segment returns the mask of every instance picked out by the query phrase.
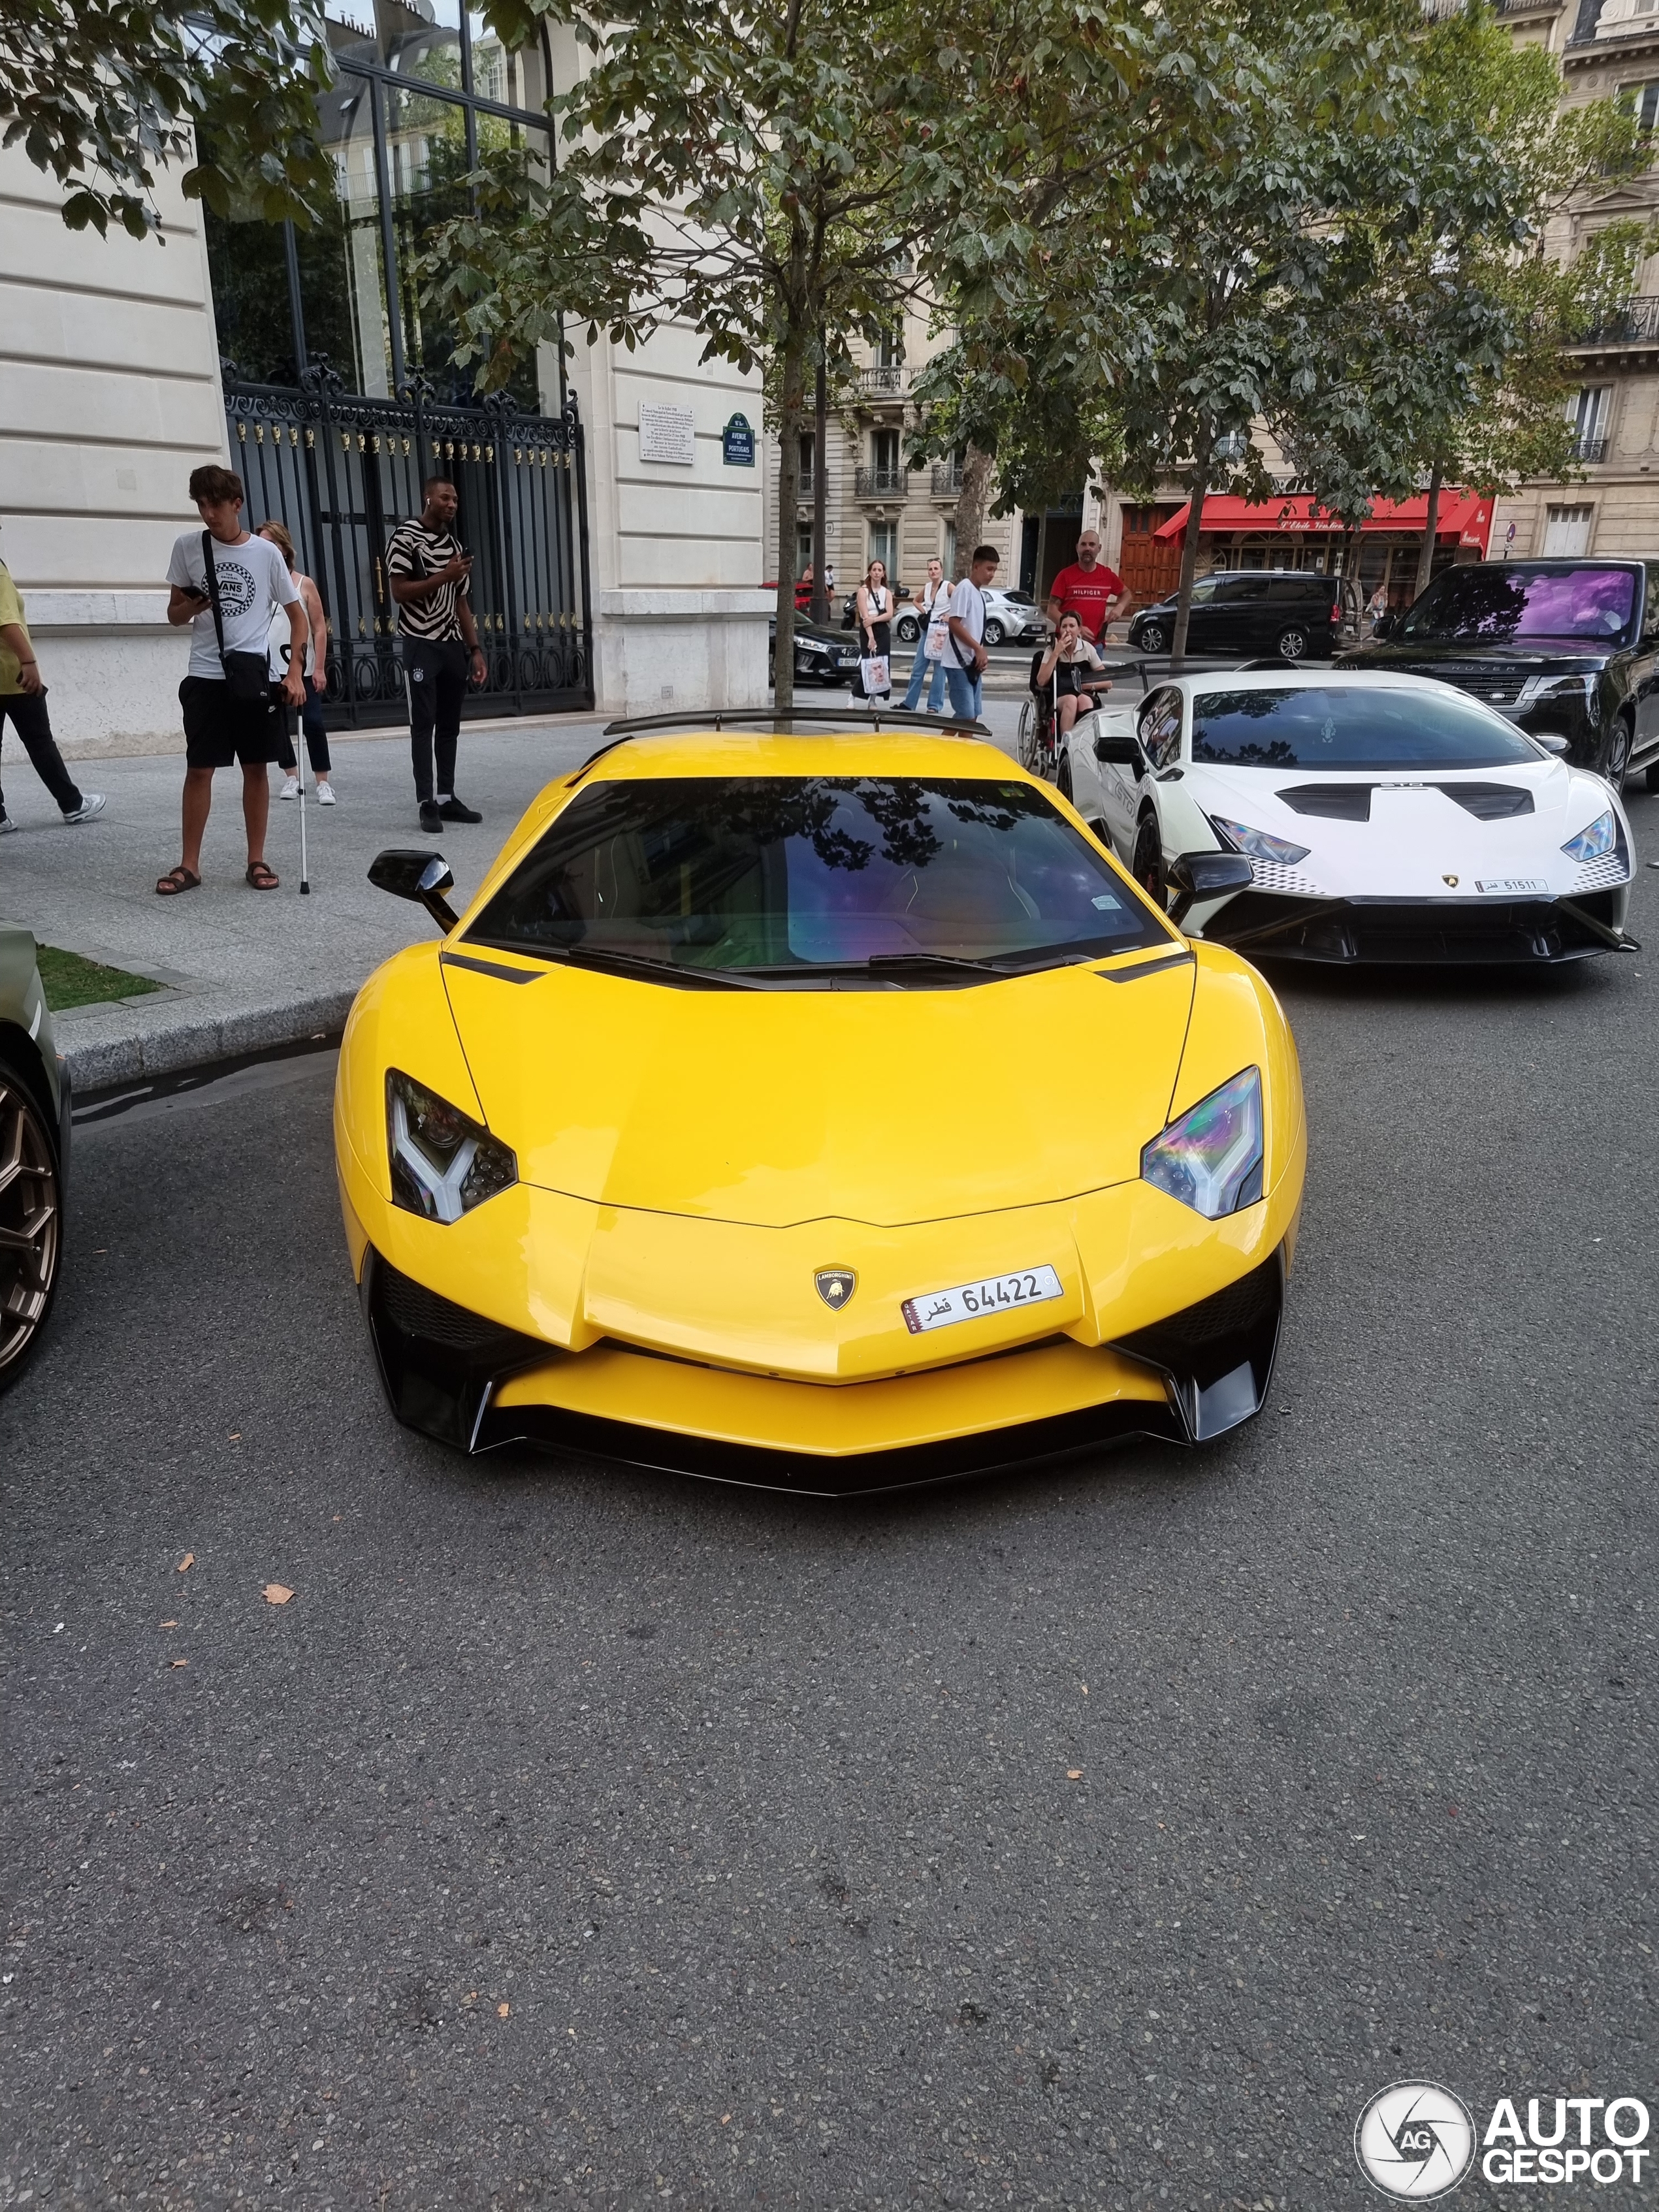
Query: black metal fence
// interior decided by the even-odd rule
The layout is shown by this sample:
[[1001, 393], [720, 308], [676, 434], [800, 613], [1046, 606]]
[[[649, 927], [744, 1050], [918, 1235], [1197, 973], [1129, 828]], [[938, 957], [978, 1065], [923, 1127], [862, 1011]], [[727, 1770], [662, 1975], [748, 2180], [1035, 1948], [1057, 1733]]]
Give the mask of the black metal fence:
[[396, 621], [385, 571], [386, 545], [398, 522], [420, 514], [424, 478], [441, 472], [456, 482], [460, 506], [455, 532], [474, 559], [469, 593], [488, 670], [485, 685], [469, 693], [465, 712], [476, 717], [588, 708], [593, 702], [584, 435], [573, 397], [559, 418], [528, 415], [503, 398], [470, 409], [432, 404], [418, 381], [396, 399], [349, 395], [325, 362], [306, 369], [298, 389], [242, 382], [227, 362], [225, 392], [231, 464], [246, 484], [247, 526], [277, 519], [289, 530], [301, 568], [316, 580], [331, 627], [325, 715], [337, 726], [401, 723], [407, 712]]

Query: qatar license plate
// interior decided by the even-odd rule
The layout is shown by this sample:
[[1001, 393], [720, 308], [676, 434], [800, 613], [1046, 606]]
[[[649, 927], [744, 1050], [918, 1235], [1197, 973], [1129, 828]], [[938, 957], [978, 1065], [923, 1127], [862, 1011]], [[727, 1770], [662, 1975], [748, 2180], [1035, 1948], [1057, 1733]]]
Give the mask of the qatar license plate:
[[1511, 896], [1547, 892], [1547, 880], [1535, 878], [1516, 878], [1499, 879], [1477, 879], [1476, 887], [1479, 893]]
[[902, 1310], [908, 1332], [918, 1334], [993, 1314], [1060, 1298], [1064, 1294], [1057, 1272], [1051, 1265], [987, 1279], [902, 1301]]

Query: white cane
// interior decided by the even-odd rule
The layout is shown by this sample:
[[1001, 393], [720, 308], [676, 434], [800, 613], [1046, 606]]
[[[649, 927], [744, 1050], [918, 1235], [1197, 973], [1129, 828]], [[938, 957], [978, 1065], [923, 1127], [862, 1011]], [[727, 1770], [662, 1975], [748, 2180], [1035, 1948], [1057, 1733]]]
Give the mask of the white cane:
[[304, 727], [304, 707], [299, 709], [295, 749], [299, 788], [301, 860], [301, 896], [309, 896], [307, 842], [306, 798], [306, 770], [308, 757], [308, 741]]

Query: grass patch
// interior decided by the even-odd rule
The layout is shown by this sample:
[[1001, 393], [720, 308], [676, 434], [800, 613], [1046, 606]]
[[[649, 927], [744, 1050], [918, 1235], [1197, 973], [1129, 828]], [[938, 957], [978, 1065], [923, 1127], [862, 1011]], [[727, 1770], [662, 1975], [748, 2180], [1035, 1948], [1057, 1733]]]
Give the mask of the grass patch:
[[89, 1004], [143, 996], [165, 988], [159, 982], [87, 959], [70, 951], [48, 946], [39, 947], [38, 964], [48, 1010], [57, 1012]]

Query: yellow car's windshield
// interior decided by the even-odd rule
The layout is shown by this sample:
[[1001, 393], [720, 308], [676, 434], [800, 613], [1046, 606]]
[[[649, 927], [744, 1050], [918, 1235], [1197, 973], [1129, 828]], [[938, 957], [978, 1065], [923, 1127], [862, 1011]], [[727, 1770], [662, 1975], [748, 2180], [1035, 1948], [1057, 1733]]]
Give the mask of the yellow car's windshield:
[[821, 776], [633, 780], [595, 783], [580, 790], [470, 927], [471, 940], [532, 951], [786, 980], [830, 971], [888, 972], [895, 981], [963, 981], [1170, 942], [1170, 933], [1038, 790], [1015, 781]]

